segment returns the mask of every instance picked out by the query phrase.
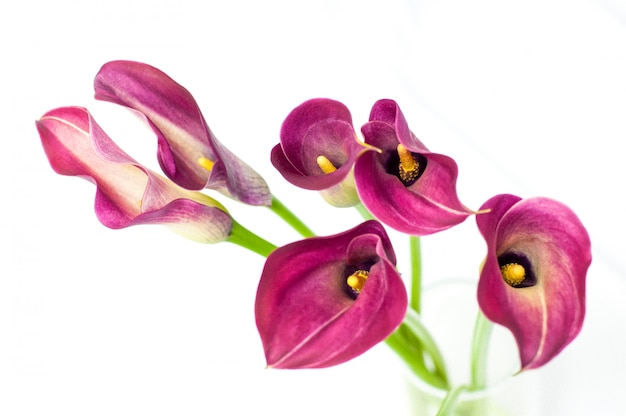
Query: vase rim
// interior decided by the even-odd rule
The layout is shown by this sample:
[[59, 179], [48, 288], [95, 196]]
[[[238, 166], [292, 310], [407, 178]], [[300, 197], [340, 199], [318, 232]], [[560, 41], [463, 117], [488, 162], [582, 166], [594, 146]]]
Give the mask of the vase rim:
[[[460, 397], [464, 400], [476, 400], [484, 398], [494, 394], [504, 389], [513, 381], [516, 376], [515, 373], [500, 379], [480, 389], [474, 390], [465, 390], [460, 393]], [[407, 369], [405, 371], [407, 380], [417, 388], [426, 393], [436, 398], [441, 399], [445, 397], [449, 390], [440, 388], [432, 385], [428, 383]], [[454, 388], [459, 386], [450, 386]]]

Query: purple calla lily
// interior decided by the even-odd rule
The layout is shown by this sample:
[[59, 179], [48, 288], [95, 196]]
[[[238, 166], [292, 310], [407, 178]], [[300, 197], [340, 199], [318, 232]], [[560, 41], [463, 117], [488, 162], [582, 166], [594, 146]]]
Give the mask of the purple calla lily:
[[361, 354], [390, 335], [402, 323], [407, 307], [407, 294], [403, 283], [395, 267], [395, 255], [388, 237], [381, 224], [375, 221], [368, 221], [350, 230], [330, 237], [315, 237], [289, 244], [274, 251], [267, 259], [259, 284], [256, 302], [256, 322], [265, 351], [268, 366], [275, 368], [320, 368], [340, 364]]
[[355, 166], [355, 179], [360, 198], [371, 213], [382, 222], [399, 231], [414, 235], [427, 235], [444, 230], [462, 222], [472, 213], [460, 201], [456, 192], [457, 166], [453, 159], [441, 154], [431, 153], [411, 131], [399, 107], [393, 100], [378, 100], [372, 108], [369, 121], [361, 129], [366, 143], [381, 150], [381, 152], [367, 152], [358, 159]]
[[201, 193], [184, 189], [163, 177], [138, 164], [118, 147], [99, 126], [84, 107], [62, 107], [48, 112], [36, 123], [45, 152], [53, 169], [61, 175], [82, 177], [96, 184], [97, 188], [95, 207], [97, 217], [105, 226], [116, 229], [138, 224], [162, 224], [190, 239], [207, 243], [215, 243], [226, 239], [229, 235], [233, 221], [218, 202]]
[[306, 101], [291, 111], [284, 121], [280, 133], [280, 143], [273, 148], [271, 154], [271, 162], [287, 181], [301, 188], [319, 191], [326, 201], [335, 206], [352, 206], [359, 202], [355, 188], [352, 168], [359, 155], [368, 150], [363, 143], [358, 140], [352, 124], [351, 114], [345, 105], [337, 101], [323, 98], [317, 98]]
[[586, 275], [591, 259], [590, 240], [585, 228], [572, 210], [561, 203], [547, 198], [536, 198], [522, 199], [516, 196], [504, 194], [493, 197], [480, 208], [490, 212], [476, 216], [478, 227], [487, 244], [487, 256], [481, 272], [478, 288], [478, 299], [480, 307], [487, 318], [508, 328], [513, 334], [519, 347], [522, 370], [540, 367], [552, 359], [578, 335], [584, 321]]
[[267, 185], [261, 176], [232, 153], [217, 140], [209, 128], [193, 96], [184, 88], [167, 75], [158, 69], [146, 64], [132, 61], [113, 61], [103, 65], [94, 80], [95, 98], [129, 107], [142, 114], [158, 137], [158, 159], [163, 172], [173, 181], [186, 189], [195, 190], [206, 188], [214, 189], [243, 202], [254, 205], [271, 205], [272, 197]]

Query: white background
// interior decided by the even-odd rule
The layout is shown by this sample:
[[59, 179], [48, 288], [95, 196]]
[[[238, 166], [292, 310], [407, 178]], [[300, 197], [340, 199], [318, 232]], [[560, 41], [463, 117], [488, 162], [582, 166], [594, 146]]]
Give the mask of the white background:
[[[155, 225], [112, 231], [99, 224], [93, 212], [94, 187], [86, 181], [54, 175], [42, 151], [34, 121], [49, 109], [65, 105], [88, 106], [104, 129], [135, 158], [156, 169], [155, 142], [150, 132], [122, 108], [93, 100], [92, 79], [102, 64], [113, 59], [141, 60], [163, 70], [193, 93], [216, 136], [266, 178], [275, 194], [321, 234], [340, 232], [359, 222], [355, 211], [329, 209], [318, 195], [290, 187], [270, 165], [269, 150], [277, 143], [280, 123], [291, 109], [308, 98], [327, 97], [343, 101], [351, 110], [357, 129], [366, 121], [371, 105], [381, 97], [398, 100], [411, 128], [431, 150], [452, 156], [459, 164], [458, 195], [472, 209], [496, 193], [551, 196], [574, 208], [592, 235], [594, 260], [588, 276], [588, 316], [579, 338], [545, 368], [523, 375], [533, 388], [518, 392], [541, 415], [617, 415], [626, 413], [626, 329], [623, 191], [623, 142], [626, 137], [626, 8], [621, 0], [468, 1], [220, 1], [5, 1], [0, 7], [0, 116], [2, 136], [0, 161], [0, 415], [381, 415], [406, 413], [405, 383], [399, 362], [383, 344], [351, 362], [328, 370], [274, 371], [264, 369], [263, 353], [254, 324], [253, 301], [263, 259], [229, 244], [207, 246], [187, 241]], [[485, 249], [472, 217], [454, 229], [423, 239], [426, 281], [462, 276], [474, 279]], [[251, 209], [220, 197], [242, 223], [279, 245], [298, 238], [265, 209]], [[402, 240], [398, 240], [399, 268], [406, 268]]]

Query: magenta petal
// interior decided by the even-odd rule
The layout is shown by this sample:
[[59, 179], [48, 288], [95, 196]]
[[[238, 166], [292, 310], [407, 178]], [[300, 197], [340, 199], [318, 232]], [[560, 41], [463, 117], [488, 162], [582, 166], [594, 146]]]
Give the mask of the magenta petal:
[[119, 228], [148, 223], [165, 225], [189, 238], [206, 243], [212, 243], [224, 240], [229, 235], [232, 225], [231, 217], [221, 209], [216, 201], [200, 193], [186, 190], [140, 165], [120, 149], [103, 131], [86, 109], [79, 107], [63, 107], [48, 112], [36, 123], [44, 149], [53, 169], [59, 174], [82, 177], [96, 184], [97, 188], [95, 204], [95, 210], [99, 220], [107, 227]]
[[[187, 90], [161, 71], [149, 65], [131, 61], [113, 61], [104, 65], [95, 77], [94, 85], [96, 98], [125, 106], [135, 110], [142, 114], [158, 137], [158, 160], [165, 174], [177, 184], [187, 189], [198, 190], [205, 188], [215, 189], [248, 204], [259, 205], [271, 205], [271, 195], [265, 181], [252, 169], [221, 144], [209, 129], [201, 112], [194, 98]], [[198, 163], [199, 158], [205, 158], [214, 163], [210, 172]]]
[[[322, 98], [317, 98], [306, 101], [291, 111], [284, 121], [280, 132], [280, 143], [273, 148], [271, 156], [272, 163], [281, 174], [291, 183], [301, 188], [313, 190], [324, 190], [339, 184], [346, 179], [353, 180], [349, 176], [355, 161], [358, 156], [367, 149], [357, 140], [349, 110], [340, 102]], [[337, 170], [331, 173], [325, 173], [320, 167], [317, 161], [318, 156], [325, 156]]]
[[[456, 193], [457, 166], [453, 159], [446, 156], [430, 152], [409, 129], [407, 122], [396, 103], [391, 100], [380, 100], [373, 106], [369, 121], [361, 129], [367, 143], [381, 150], [381, 153], [369, 152], [362, 155], [357, 161], [355, 167], [355, 178], [358, 192], [363, 203], [374, 216], [382, 222], [399, 231], [414, 235], [427, 235], [441, 231], [463, 222], [472, 212], [461, 203]], [[414, 183], [407, 185], [400, 180], [397, 174], [398, 160], [397, 147], [401, 143], [411, 152], [422, 157], [423, 172]]]
[[[573, 211], [561, 203], [547, 198], [522, 199], [512, 195], [497, 195], [480, 207], [491, 212], [477, 215], [477, 224], [487, 244], [488, 253], [481, 274], [478, 289], [478, 299], [481, 310], [491, 320], [511, 330], [518, 344], [522, 369], [537, 368], [547, 363], [572, 341], [580, 331], [584, 320], [586, 275], [591, 259], [590, 239], [584, 227]], [[525, 266], [530, 284], [526, 287], [512, 287], [503, 280], [500, 267], [512, 259]]]
[[[391, 334], [402, 323], [407, 307], [407, 294], [401, 278], [395, 268], [395, 256], [388, 237], [380, 224], [374, 221], [368, 221], [346, 232], [328, 237], [316, 237], [296, 242], [277, 249], [267, 259], [259, 285], [256, 303], [256, 322], [266, 354], [268, 366], [275, 368], [320, 368], [339, 364], [358, 356]], [[357, 269], [369, 271], [369, 276], [361, 292], [357, 296], [351, 293], [346, 283], [346, 278]]]

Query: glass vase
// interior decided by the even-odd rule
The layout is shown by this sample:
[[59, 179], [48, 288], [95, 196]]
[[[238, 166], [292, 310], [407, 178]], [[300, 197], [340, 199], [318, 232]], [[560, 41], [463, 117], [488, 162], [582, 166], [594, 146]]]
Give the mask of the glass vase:
[[[442, 352], [451, 386], [469, 385], [471, 368], [471, 349], [474, 327], [478, 313], [478, 306], [476, 296], [476, 282], [466, 279], [455, 279], [444, 281], [425, 287], [422, 294], [421, 317]], [[520, 366], [517, 346], [513, 337], [506, 328], [494, 325], [490, 339], [487, 363], [487, 382], [485, 388], [477, 391], [463, 391], [458, 397], [455, 405], [448, 415], [461, 416], [526, 416], [539, 414], [534, 392], [536, 387], [526, 373], [516, 374]], [[432, 386], [412, 374], [407, 374], [409, 399], [412, 415], [437, 415], [447, 391]]]

